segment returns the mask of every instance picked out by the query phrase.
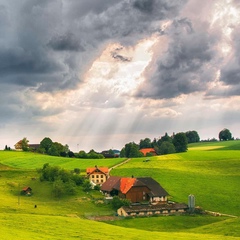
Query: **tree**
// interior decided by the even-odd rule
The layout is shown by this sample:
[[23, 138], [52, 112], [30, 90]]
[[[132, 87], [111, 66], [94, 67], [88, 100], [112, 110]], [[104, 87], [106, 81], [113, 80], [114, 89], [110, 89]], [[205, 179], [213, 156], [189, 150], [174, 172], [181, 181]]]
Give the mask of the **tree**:
[[198, 131], [189, 131], [185, 133], [188, 141], [188, 143], [195, 143], [200, 141], [200, 138], [197, 132]]
[[223, 130], [219, 132], [219, 138], [220, 142], [221, 140], [225, 141], [230, 140], [232, 139], [232, 135], [230, 131], [229, 130], [229, 129], [224, 128]]
[[123, 206], [130, 206], [130, 202], [131, 204], [130, 200], [126, 199], [121, 199], [117, 196], [114, 196], [112, 202], [111, 202], [113, 209], [117, 210], [119, 208]]
[[22, 143], [22, 150], [24, 151], [28, 151], [29, 149], [28, 142], [29, 142], [25, 136], [22, 140], [21, 145]]
[[51, 147], [53, 143], [51, 139], [49, 137], [45, 137], [40, 143], [40, 148], [44, 149], [46, 154], [47, 152], [48, 154], [48, 152]]
[[174, 147], [173, 143], [166, 141], [162, 142], [162, 143], [159, 148], [158, 151], [159, 154], [162, 155], [168, 154], [175, 153], [175, 145]]
[[120, 156], [121, 158], [126, 157], [125, 148], [126, 147], [123, 147], [120, 152]]
[[103, 155], [96, 152], [92, 149], [92, 151], [91, 149], [87, 155], [87, 158], [90, 159], [101, 159], [105, 157]]
[[179, 152], [186, 152], [188, 148], [187, 147], [187, 143], [188, 145], [186, 134], [182, 132], [179, 132], [181, 133], [176, 133], [178, 134], [174, 135], [173, 139], [173, 143], [175, 147], [175, 151], [178, 153]]
[[142, 157], [143, 155], [139, 150], [139, 148], [137, 144], [133, 142], [131, 142], [125, 145], [125, 157], [131, 158], [134, 157]]
[[90, 192], [88, 191], [92, 190], [92, 186], [89, 180], [86, 180], [84, 181], [82, 186], [84, 191], [86, 192]]
[[74, 168], [73, 172], [76, 174], [80, 174], [80, 168]]
[[148, 138], [143, 139], [145, 140], [140, 140], [139, 147], [140, 149], [147, 148], [151, 148], [152, 147], [151, 140]]
[[54, 142], [48, 150], [48, 154], [52, 156], [59, 156], [60, 152], [59, 154], [58, 148]]
[[72, 195], [76, 194], [77, 190], [77, 188], [76, 183], [72, 180], [68, 180], [70, 181], [66, 182], [65, 187], [65, 192], [70, 195]]
[[62, 196], [64, 192], [64, 184], [62, 180], [61, 179], [57, 179], [53, 184], [53, 192], [54, 196], [58, 198]]
[[79, 157], [77, 158], [81, 158], [86, 159], [87, 157], [87, 153], [85, 151], [81, 150], [78, 154], [77, 156]]

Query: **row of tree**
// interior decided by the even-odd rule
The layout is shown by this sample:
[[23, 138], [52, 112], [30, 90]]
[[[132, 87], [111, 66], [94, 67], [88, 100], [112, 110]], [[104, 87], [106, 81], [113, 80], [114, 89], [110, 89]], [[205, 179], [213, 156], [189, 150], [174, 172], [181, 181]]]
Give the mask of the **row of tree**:
[[[123, 157], [143, 157], [143, 153], [139, 150], [146, 148], [154, 148], [156, 154], [161, 155], [173, 153], [186, 152], [188, 147], [188, 143], [199, 142], [200, 138], [197, 132], [195, 131], [189, 131], [185, 133], [181, 132], [170, 136], [166, 133], [161, 138], [157, 139], [155, 138], [152, 142], [150, 138], [141, 139], [138, 145], [134, 142], [131, 142], [127, 144], [125, 144], [125, 146], [121, 151], [120, 156]], [[149, 157], [152, 153], [148, 153]]]
[[36, 150], [40, 153], [48, 154], [53, 156], [72, 157], [74, 156], [74, 154], [73, 152], [69, 150], [69, 146], [66, 144], [64, 145], [58, 142], [53, 142], [49, 137], [45, 137], [40, 143], [40, 147]]
[[[159, 155], [161, 155], [173, 153], [186, 152], [188, 147], [188, 143], [195, 143], [200, 141], [199, 135], [197, 131], [193, 130], [193, 131], [182, 132], [169, 136], [166, 132], [164, 136], [157, 139], [155, 137], [153, 141], [149, 138], [141, 139], [139, 143], [132, 142], [125, 144], [120, 153], [120, 157], [142, 157], [143, 155], [139, 150], [146, 148], [154, 148], [156, 153]], [[92, 148], [88, 153], [82, 150], [78, 153], [74, 153], [69, 150], [69, 146], [66, 144], [64, 145], [58, 142], [53, 142], [49, 137], [45, 137], [40, 143], [40, 144], [35, 150], [40, 153], [47, 154], [54, 156], [71, 157], [81, 158], [86, 159], [99, 159], [104, 158], [104, 155], [95, 151]], [[222, 141], [229, 140], [233, 140], [232, 133], [226, 128], [219, 132], [219, 140]], [[23, 151], [27, 151], [31, 150], [31, 148], [27, 139], [28, 138], [23, 138], [21, 141]], [[106, 151], [108, 156], [115, 156], [114, 151], [110, 149], [109, 151]], [[10, 148], [6, 145], [4, 150], [10, 150]], [[212, 139], [212, 141], [217, 141], [216, 139]]]

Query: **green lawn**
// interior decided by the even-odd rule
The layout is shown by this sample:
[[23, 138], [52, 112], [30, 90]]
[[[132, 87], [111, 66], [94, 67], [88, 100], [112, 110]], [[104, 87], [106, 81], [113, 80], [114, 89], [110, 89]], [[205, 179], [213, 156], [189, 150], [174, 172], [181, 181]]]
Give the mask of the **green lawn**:
[[85, 172], [86, 168], [89, 167], [94, 167], [95, 165], [100, 166], [104, 166], [111, 167], [125, 160], [125, 159], [121, 158], [105, 159], [87, 159], [73, 158], [57, 157], [46, 155], [39, 154], [35, 153], [26, 152], [8, 151], [0, 151], [0, 163], [9, 166], [16, 168], [27, 169], [33, 169], [40, 168], [46, 163], [59, 166], [63, 168], [71, 170], [75, 168], [80, 168], [80, 170]]
[[[179, 154], [151, 157], [149, 162], [145, 162], [145, 158], [132, 159], [127, 163], [113, 170], [111, 175], [128, 176], [150, 176], [157, 180], [170, 194], [172, 200], [187, 203], [188, 194], [194, 194], [196, 198], [196, 204], [205, 209], [238, 216], [237, 218], [223, 217], [215, 217], [207, 215], [199, 216], [166, 216], [143, 218], [122, 219], [109, 222], [98, 222], [85, 219], [97, 215], [109, 215], [114, 216], [114, 211], [100, 200], [103, 196], [97, 192], [87, 194], [79, 188], [75, 196], [56, 199], [51, 195], [52, 183], [38, 181], [37, 168], [48, 162], [52, 165], [57, 165], [67, 169], [80, 168], [83, 173], [87, 167], [96, 165], [111, 167], [125, 159], [112, 159], [88, 160], [53, 157], [32, 153], [0, 151], [0, 227], [1, 239], [93, 239], [121, 239], [148, 239], [152, 238], [159, 239], [240, 239], [239, 221], [240, 213], [240, 195], [239, 191], [240, 177], [240, 141], [227, 141], [229, 142], [206, 143], [190, 144], [188, 152]], [[34, 194], [30, 197], [23, 196], [19, 197], [19, 189], [28, 185], [32, 187]]]

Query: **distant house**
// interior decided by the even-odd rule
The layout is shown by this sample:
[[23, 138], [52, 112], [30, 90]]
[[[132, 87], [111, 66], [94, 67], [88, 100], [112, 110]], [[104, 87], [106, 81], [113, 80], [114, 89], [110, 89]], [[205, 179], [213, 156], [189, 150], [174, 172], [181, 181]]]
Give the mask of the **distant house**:
[[35, 152], [36, 150], [40, 148], [40, 144], [28, 144], [28, 146], [30, 150]]
[[[28, 144], [28, 146], [29, 150], [34, 151], [36, 151], [39, 147], [40, 149], [40, 144]], [[22, 140], [21, 140], [17, 142], [14, 146], [17, 151], [22, 151]]]
[[167, 198], [169, 194], [162, 187], [160, 184], [150, 177], [133, 178], [135, 177], [130, 178], [111, 176], [106, 182], [102, 184], [101, 189], [102, 192], [107, 196], [114, 196], [116, 195], [120, 197], [120, 198], [124, 198], [129, 199], [132, 203], [141, 202], [147, 201], [151, 203], [156, 203], [160, 202], [162, 203], [167, 202]]
[[101, 154], [106, 158], [116, 158], [120, 156], [120, 151], [118, 150], [104, 150], [106, 151], [102, 151]]
[[87, 168], [86, 170], [87, 176], [89, 179], [89, 180], [95, 184], [100, 184], [100, 185], [104, 183], [108, 179], [109, 175], [109, 171], [108, 167], [98, 167], [96, 166], [92, 168]]
[[21, 140], [17, 142], [14, 146], [17, 151], [22, 151], [22, 140]]
[[154, 148], [144, 148], [139, 150], [142, 154], [143, 152], [144, 157], [145, 156], [149, 153], [154, 156], [158, 155], [157, 154]]
[[27, 186], [25, 187], [21, 190], [21, 194], [24, 195], [31, 195], [32, 194], [32, 190], [31, 187]]

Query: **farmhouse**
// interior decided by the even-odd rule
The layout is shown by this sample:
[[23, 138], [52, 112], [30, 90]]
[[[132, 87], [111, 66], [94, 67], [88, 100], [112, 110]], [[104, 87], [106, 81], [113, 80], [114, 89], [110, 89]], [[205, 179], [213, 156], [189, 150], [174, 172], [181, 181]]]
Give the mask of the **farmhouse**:
[[[33, 151], [36, 151], [40, 146], [40, 144], [28, 144], [28, 148]], [[17, 151], [22, 151], [22, 140], [21, 140], [17, 142], [14, 146]]]
[[28, 146], [30, 150], [35, 152], [36, 150], [40, 148], [40, 144], [28, 144]]
[[32, 188], [28, 186], [25, 187], [21, 190], [21, 194], [24, 195], [31, 195], [32, 193]]
[[188, 206], [186, 204], [182, 203], [172, 203], [174, 204], [164, 203], [166, 204], [149, 205], [123, 206], [117, 210], [118, 215], [126, 217], [129, 216], [142, 216], [159, 215], [163, 215], [180, 214], [184, 213], [188, 210]]
[[21, 140], [17, 142], [14, 146], [17, 151], [21, 151], [22, 149], [22, 140]]
[[96, 166], [92, 168], [87, 168], [86, 170], [87, 176], [91, 182], [93, 182], [95, 184], [102, 184], [108, 179], [109, 175], [109, 169], [106, 167], [98, 167]]
[[169, 195], [166, 191], [160, 184], [150, 177], [133, 178], [135, 177], [130, 178], [111, 176], [101, 187], [101, 191], [107, 196], [119, 196], [120, 198], [124, 198], [129, 199], [132, 203], [141, 202], [149, 202], [154, 204], [159, 202], [163, 203], [167, 202], [167, 196]]
[[144, 157], [145, 156], [148, 154], [152, 154], [150, 155], [156, 156], [157, 155], [155, 149], [153, 148], [144, 148], [139, 150], [142, 154], [143, 152]]

